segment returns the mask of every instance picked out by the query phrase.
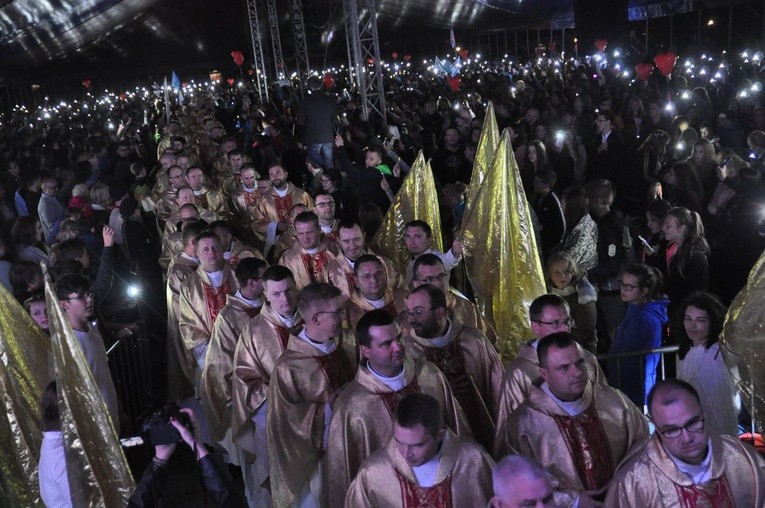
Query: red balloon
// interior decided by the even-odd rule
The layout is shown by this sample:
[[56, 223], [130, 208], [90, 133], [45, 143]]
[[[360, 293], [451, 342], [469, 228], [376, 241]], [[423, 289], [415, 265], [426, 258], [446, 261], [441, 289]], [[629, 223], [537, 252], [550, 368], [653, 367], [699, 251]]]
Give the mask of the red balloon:
[[231, 52], [231, 55], [234, 61], [237, 66], [241, 67], [244, 61], [244, 57], [242, 53], [239, 51], [237, 51], [236, 50]]
[[454, 77], [449, 77], [448, 80], [449, 87], [450, 87], [452, 91], [459, 91], [461, 86], [461, 79], [458, 75]]
[[247, 70], [248, 74], [248, 75], [252, 76], [253, 74], [254, 76], [255, 70], [251, 68]]
[[659, 70], [665, 77], [670, 75], [675, 65], [677, 59], [677, 55], [673, 52], [666, 52], [666, 53], [655, 55], [654, 61], [656, 65]]
[[392, 54], [393, 59], [396, 60], [397, 60], [399, 55], [398, 54], [398, 53], [394, 51]]
[[233, 86], [235, 82], [235, 79], [233, 78], [229, 78], [228, 77], [227, 82], [230, 86]]
[[606, 46], [607, 48], [608, 41], [605, 39], [598, 39], [594, 41], [594, 44], [599, 51], [601, 52], [605, 51]]
[[370, 65], [374, 64], [375, 60], [375, 59], [371, 57], [367, 59], [367, 63]]
[[332, 75], [330, 74], [325, 74], [323, 78], [323, 83], [325, 87], [327, 90], [331, 90], [334, 86], [334, 80]]
[[407, 62], [411, 60], [411, 55], [407, 54], [408, 55], [404, 55], [403, 60]]
[[458, 52], [459, 56], [463, 59], [466, 59], [469, 53], [467, 49], [463, 49]]
[[654, 69], [653, 65], [649, 63], [638, 63], [635, 67], [636, 74], [641, 81], [646, 81]]
[[85, 88], [88, 89], [91, 87], [91, 80], [87, 79], [84, 79], [82, 83]]

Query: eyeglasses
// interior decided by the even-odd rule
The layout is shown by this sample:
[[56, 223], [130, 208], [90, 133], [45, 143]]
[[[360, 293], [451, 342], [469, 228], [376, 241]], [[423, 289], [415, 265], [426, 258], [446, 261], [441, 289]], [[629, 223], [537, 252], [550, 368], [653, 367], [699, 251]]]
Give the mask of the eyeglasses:
[[405, 311], [408, 316], [408, 317], [412, 318], [414, 317], [419, 318], [424, 314], [428, 312], [430, 312], [436, 309], [437, 308], [432, 308], [428, 309], [417, 309], [413, 311]]
[[424, 278], [420, 281], [424, 284], [432, 284], [436, 282], [443, 282], [448, 275], [447, 273], [441, 273], [440, 275], [434, 276]]
[[629, 292], [633, 291], [639, 287], [640, 286], [625, 283], [623, 282], [620, 283], [621, 288]]
[[93, 292], [89, 291], [81, 295], [79, 295], [75, 297], [69, 297], [62, 300], [69, 301], [82, 300], [86, 300], [88, 299], [93, 300]]
[[564, 320], [557, 320], [548, 322], [539, 320], [533, 320], [533, 322], [550, 326], [557, 328], [564, 327], [571, 327], [575, 324], [573, 318], [569, 318]]
[[385, 273], [383, 272], [374, 272], [376, 273], [362, 275], [358, 278], [366, 281], [377, 280], [381, 280], [385, 278]]
[[325, 202], [315, 203], [315, 207], [323, 207], [321, 208], [335, 206], [335, 202], [333, 201], [328, 201], [330, 202]]
[[683, 430], [689, 433], [700, 433], [704, 428], [704, 417], [699, 417], [694, 419], [682, 427], [675, 427], [667, 429], [657, 429], [663, 436], [669, 439], [675, 439], [681, 436]]

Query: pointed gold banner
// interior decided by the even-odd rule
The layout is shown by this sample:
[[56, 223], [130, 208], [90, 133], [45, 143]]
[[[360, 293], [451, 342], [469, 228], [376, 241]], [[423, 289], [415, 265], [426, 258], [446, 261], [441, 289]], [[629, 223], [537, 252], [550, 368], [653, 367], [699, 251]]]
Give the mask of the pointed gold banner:
[[739, 391], [743, 402], [754, 419], [761, 422], [765, 420], [765, 321], [763, 311], [765, 307], [765, 253], [763, 253], [750, 272], [746, 286], [739, 293], [732, 302], [727, 314], [720, 342], [726, 364]]
[[45, 290], [50, 326], [54, 365], [57, 382], [60, 418], [66, 451], [67, 470], [73, 506], [97, 506], [101, 507], [126, 506], [129, 498], [136, 488], [109, 414], [79, 343], [57, 298], [49, 276], [46, 275]]
[[480, 137], [477, 145], [470, 184], [468, 185], [466, 200], [466, 208], [463, 220], [462, 229], [463, 229], [481, 185], [492, 162], [500, 139], [500, 136], [492, 102], [489, 102], [487, 108]]
[[412, 220], [418, 219], [426, 222], [431, 226], [433, 235], [432, 248], [443, 252], [439, 206], [432, 172], [429, 161], [426, 164], [422, 150], [418, 155], [388, 211], [373, 240], [379, 247], [379, 253], [393, 260], [400, 272], [405, 274], [410, 256], [404, 244], [405, 224]]
[[29, 315], [4, 287], [0, 284], [0, 400], [0, 475], [4, 478], [0, 482], [0, 499], [4, 502], [3, 506], [43, 506], [39, 493], [38, 474], [39, 453], [42, 441], [42, 429], [40, 405], [43, 390], [52, 377], [49, 365], [51, 351], [49, 338], [34, 322]]
[[464, 258], [469, 279], [475, 292], [476, 302], [486, 318], [493, 322], [497, 333], [500, 352], [507, 359], [513, 358], [520, 343], [529, 339], [531, 334], [528, 318], [528, 307], [533, 300], [546, 292], [545, 285], [528, 203], [524, 191], [507, 130], [502, 135], [492, 163], [466, 219], [461, 236], [466, 254]]

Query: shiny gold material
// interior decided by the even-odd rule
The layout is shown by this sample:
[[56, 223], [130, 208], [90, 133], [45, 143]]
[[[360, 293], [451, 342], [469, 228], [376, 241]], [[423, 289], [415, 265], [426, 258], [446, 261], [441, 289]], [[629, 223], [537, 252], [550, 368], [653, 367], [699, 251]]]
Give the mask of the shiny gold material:
[[50, 340], [32, 320], [8, 291], [0, 286], [0, 397], [2, 401], [0, 408], [0, 471], [0, 499], [9, 506], [43, 506], [38, 487], [38, 463], [43, 431], [40, 418], [40, 399], [45, 386], [53, 377], [48, 368], [50, 356]]
[[405, 224], [412, 220], [418, 219], [426, 222], [432, 227], [432, 249], [444, 252], [441, 234], [441, 225], [438, 201], [430, 163], [425, 161], [422, 150], [418, 155], [388, 211], [371, 244], [380, 246], [376, 252], [391, 259], [400, 273], [406, 273], [408, 261], [411, 257], [404, 244]]
[[499, 339], [497, 345], [504, 358], [513, 358], [520, 343], [531, 336], [527, 309], [533, 300], [546, 292], [542, 270], [529, 209], [507, 130], [503, 134], [489, 170], [463, 225], [461, 236], [466, 254], [464, 258], [468, 275], [476, 296], [476, 302], [485, 317], [494, 324]]
[[46, 275], [45, 290], [50, 326], [54, 365], [56, 373], [61, 424], [66, 451], [67, 470], [73, 506], [126, 506], [129, 498], [136, 488], [107, 409], [77, 340], [56, 296], [51, 280]]
[[765, 319], [763, 319], [763, 309], [765, 305], [765, 253], [763, 253], [751, 271], [746, 285], [734, 299], [728, 311], [720, 341], [720, 346], [726, 363], [743, 402], [754, 419], [762, 422], [765, 415], [765, 346]]
[[486, 175], [489, 170], [491, 165], [500, 140], [500, 135], [496, 119], [492, 102], [489, 102], [487, 107], [481, 134], [476, 149], [471, 180], [467, 190], [465, 215], [464, 213], [462, 228], [463, 229], [469, 216], [469, 212], [473, 205]]

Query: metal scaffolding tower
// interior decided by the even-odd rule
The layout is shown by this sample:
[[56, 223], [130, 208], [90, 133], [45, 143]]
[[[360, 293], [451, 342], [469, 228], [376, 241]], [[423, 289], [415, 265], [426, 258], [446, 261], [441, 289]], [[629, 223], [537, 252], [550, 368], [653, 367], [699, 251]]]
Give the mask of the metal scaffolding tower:
[[[344, 9], [346, 17], [346, 33], [351, 36], [345, 35], [350, 47], [349, 54], [352, 58], [352, 66], [355, 71], [351, 75], [360, 94], [364, 115], [368, 120], [371, 114], [377, 114], [382, 118], [383, 122], [387, 122], [386, 105], [383, 82], [376, 18], [376, 0], [344, 0]], [[367, 72], [366, 64], [371, 64], [372, 70]]]
[[286, 69], [282, 51], [280, 36], [278, 13], [276, 7], [276, 0], [266, 0], [268, 20], [270, 29], [272, 48], [277, 79], [286, 79]]
[[263, 37], [261, 31], [259, 22], [257, 0], [247, 0], [247, 4], [254, 63], [254, 74], [256, 81], [256, 85], [261, 102], [268, 102], [268, 83], [263, 51]]
[[289, 4], [290, 14], [295, 42], [295, 48], [297, 71], [301, 92], [304, 92], [305, 82], [309, 75], [310, 71], [310, 66], [308, 57], [306, 35], [305, 27], [303, 19], [302, 5], [301, 0], [290, 0]]

